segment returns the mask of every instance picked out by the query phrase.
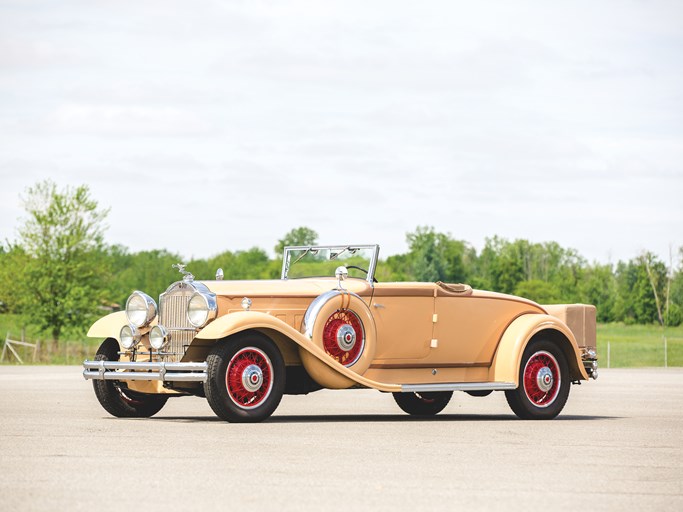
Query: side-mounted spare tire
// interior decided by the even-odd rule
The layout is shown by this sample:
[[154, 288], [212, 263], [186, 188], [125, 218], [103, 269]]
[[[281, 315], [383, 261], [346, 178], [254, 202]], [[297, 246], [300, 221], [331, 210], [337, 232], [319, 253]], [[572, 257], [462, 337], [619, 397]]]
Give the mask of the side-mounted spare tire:
[[[340, 364], [360, 375], [368, 369], [374, 357], [376, 348], [376, 331], [374, 321], [367, 305], [357, 294], [344, 290], [333, 290], [322, 294], [313, 301], [306, 312], [302, 329], [311, 342]], [[313, 379], [324, 387], [335, 389], [343, 389], [355, 385], [354, 381], [342, 375], [308, 351], [304, 347], [300, 347], [299, 352], [304, 366]]]

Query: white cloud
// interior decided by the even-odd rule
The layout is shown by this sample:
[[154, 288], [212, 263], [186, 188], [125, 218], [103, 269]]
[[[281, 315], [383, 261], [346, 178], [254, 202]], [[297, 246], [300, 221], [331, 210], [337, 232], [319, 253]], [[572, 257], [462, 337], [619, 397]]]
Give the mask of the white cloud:
[[[678, 2], [498, 2], [483, 4], [310, 1], [248, 2], [84, 2], [0, 7], [0, 205], [0, 234], [13, 232], [19, 207], [6, 209], [27, 186], [48, 176], [63, 184], [88, 183], [102, 206], [111, 206], [109, 238], [134, 250], [163, 247], [200, 256], [256, 245], [268, 248], [291, 227], [310, 224], [328, 242], [382, 242], [385, 254], [405, 250], [404, 233], [423, 223], [481, 245], [486, 236], [526, 237], [538, 241], [551, 239], [576, 248], [590, 259], [629, 258], [645, 247], [664, 254], [670, 242], [680, 246], [683, 127], [681, 120], [683, 72], [679, 64], [683, 41], [679, 20], [683, 9]], [[140, 212], [155, 219], [154, 230], [139, 221]]]
[[120, 105], [105, 105], [68, 104], [60, 106], [46, 118], [45, 126], [51, 133], [79, 133], [89, 135], [117, 136], [121, 137], [160, 136], [196, 136], [210, 132], [210, 126], [194, 113], [175, 107], [159, 107]]

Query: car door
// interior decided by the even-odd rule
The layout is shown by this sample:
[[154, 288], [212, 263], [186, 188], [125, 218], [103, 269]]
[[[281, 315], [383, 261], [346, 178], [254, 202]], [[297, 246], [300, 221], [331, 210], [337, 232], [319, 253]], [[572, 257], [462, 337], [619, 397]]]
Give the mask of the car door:
[[420, 360], [429, 354], [433, 323], [434, 301], [434, 291], [432, 286], [410, 283], [376, 284], [371, 304], [371, 310], [374, 318], [377, 331], [377, 345], [375, 360], [379, 362], [386, 360]]

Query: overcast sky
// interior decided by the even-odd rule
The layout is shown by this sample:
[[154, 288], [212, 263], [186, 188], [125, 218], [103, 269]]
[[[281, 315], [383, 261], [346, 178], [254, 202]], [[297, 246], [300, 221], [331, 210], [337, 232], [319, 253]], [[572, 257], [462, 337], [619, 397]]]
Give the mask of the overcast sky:
[[322, 243], [380, 243], [383, 256], [407, 250], [405, 233], [425, 224], [481, 248], [486, 237], [524, 238], [537, 242], [553, 240], [576, 249], [590, 261], [617, 262], [649, 249], [668, 259], [669, 246], [683, 246], [683, 1], [462, 2], [448, 1], [101, 1], [0, 1], [0, 239], [14, 240], [23, 212], [20, 196], [35, 182], [51, 177], [59, 186], [87, 184], [101, 206], [109, 208], [107, 240], [135, 251], [166, 248], [188, 259], [257, 246], [270, 250], [287, 231], [302, 224], [317, 230]]

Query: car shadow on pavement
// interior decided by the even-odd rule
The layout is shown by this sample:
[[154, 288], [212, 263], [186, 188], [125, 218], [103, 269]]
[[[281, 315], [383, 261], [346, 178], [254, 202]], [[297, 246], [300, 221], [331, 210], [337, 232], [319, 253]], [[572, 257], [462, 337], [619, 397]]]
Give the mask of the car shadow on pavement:
[[[435, 416], [410, 416], [401, 414], [393, 415], [372, 415], [301, 415], [273, 416], [266, 421], [272, 423], [316, 423], [339, 422], [450, 422], [477, 421], [494, 422], [509, 421], [523, 421], [511, 414], [507, 415], [493, 415], [453, 414], [442, 414]], [[617, 419], [612, 417], [598, 416], [579, 416], [575, 415], [565, 416], [560, 415], [552, 421], [580, 420], [587, 421], [606, 419]]]
[[[465, 421], [496, 422], [522, 421], [512, 414], [501, 415], [443, 414], [435, 416], [410, 416], [403, 414], [352, 414], [346, 415], [332, 414], [330, 415], [274, 415], [264, 421], [265, 424], [276, 423], [345, 423], [349, 422], [370, 423], [403, 422], [407, 423], [414, 422], [461, 422]], [[224, 422], [220, 418], [211, 416], [201, 417], [157, 416], [144, 421], [197, 423], [204, 422]], [[561, 415], [550, 421], [580, 421], [613, 420], [621, 418], [614, 416], [570, 415]]]

